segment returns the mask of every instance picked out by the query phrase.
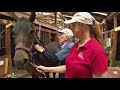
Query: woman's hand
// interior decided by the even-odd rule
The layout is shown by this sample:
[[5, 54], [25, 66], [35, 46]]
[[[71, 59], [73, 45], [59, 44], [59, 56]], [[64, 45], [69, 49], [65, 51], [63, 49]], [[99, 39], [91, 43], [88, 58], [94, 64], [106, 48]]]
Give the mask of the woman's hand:
[[36, 66], [36, 70], [41, 73], [41, 72], [45, 72], [56, 73], [65, 73], [66, 69], [66, 66], [64, 65], [52, 67], [47, 67], [40, 65], [41, 66]]
[[41, 46], [38, 44], [37, 44], [33, 47], [40, 52], [43, 52], [45, 49]]
[[46, 69], [47, 71], [47, 67], [40, 65], [41, 66], [36, 66], [36, 70], [41, 73], [43, 72], [47, 72]]

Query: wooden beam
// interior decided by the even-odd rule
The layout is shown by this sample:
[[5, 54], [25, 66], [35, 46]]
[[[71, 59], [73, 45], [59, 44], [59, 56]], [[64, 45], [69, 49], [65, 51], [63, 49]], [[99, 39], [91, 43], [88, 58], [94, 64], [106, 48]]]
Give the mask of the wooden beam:
[[13, 16], [8, 13], [10, 12], [0, 12], [0, 14], [11, 17]]
[[[36, 17], [35, 23], [38, 24], [40, 24], [45, 27], [50, 28], [54, 30], [58, 30], [58, 28], [49, 24], [41, 23], [40, 22], [38, 19], [40, 18]], [[31, 14], [27, 14], [23, 12], [14, 12], [14, 13], [18, 18], [19, 16], [19, 18], [24, 16], [25, 17], [29, 17], [30, 15]], [[0, 12], [0, 14], [11, 17], [14, 17], [8, 12]]]
[[29, 16], [31, 15], [20, 12], [14, 12], [15, 15], [20, 18], [23, 17], [25, 17], [29, 18]]
[[62, 13], [60, 12], [57, 14], [65, 21], [66, 20]]
[[60, 12], [64, 15], [72, 16], [77, 12]]
[[58, 28], [49, 24], [40, 23], [40, 22], [39, 21], [35, 21], [35, 23], [39, 25], [40, 24], [40, 25], [54, 30], [58, 30]]
[[109, 13], [107, 17], [104, 19], [103, 19], [102, 23], [103, 25], [106, 21], [110, 21], [112, 18], [113, 20], [113, 18], [116, 14], [116, 17], [119, 13], [120, 15], [120, 12], [112, 12], [110, 13]]
[[57, 12], [55, 12], [55, 28], [57, 25]]
[[[39, 31], [43, 31], [51, 33], [57, 34], [57, 31], [46, 29], [42, 27], [41, 26], [41, 30]], [[35, 26], [36, 29], [39, 29], [39, 27]]]
[[110, 21], [117, 12], [112, 12], [105, 18], [106, 22], [107, 20]]

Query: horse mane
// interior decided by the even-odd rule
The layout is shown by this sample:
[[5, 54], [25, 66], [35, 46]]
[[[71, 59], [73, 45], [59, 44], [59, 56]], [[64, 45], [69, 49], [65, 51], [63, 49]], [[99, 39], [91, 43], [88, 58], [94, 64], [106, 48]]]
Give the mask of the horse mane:
[[18, 33], [20, 30], [22, 34], [23, 32], [26, 33], [29, 31], [34, 30], [33, 22], [32, 24], [30, 20], [28, 19], [30, 18], [23, 17], [19, 19], [18, 19], [16, 24], [13, 30], [14, 32]]

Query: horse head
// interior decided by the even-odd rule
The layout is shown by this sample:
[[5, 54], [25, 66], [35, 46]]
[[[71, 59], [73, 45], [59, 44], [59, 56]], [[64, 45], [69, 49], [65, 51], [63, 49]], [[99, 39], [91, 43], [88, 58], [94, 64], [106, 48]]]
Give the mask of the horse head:
[[58, 50], [60, 47], [60, 45], [59, 44], [55, 42], [50, 44], [46, 46], [41, 42], [36, 39], [35, 30], [35, 28], [33, 22], [35, 18], [35, 13], [32, 13], [32, 16], [29, 18], [21, 17], [23, 18], [18, 19], [14, 28], [13, 29], [15, 35], [14, 40], [16, 48], [15, 46], [15, 52], [14, 59], [13, 57], [15, 67], [17, 67], [19, 69], [25, 69], [32, 75], [40, 76], [44, 76], [44, 75], [37, 72], [36, 70], [37, 69], [33, 67], [34, 65], [31, 66], [31, 65], [30, 61], [33, 60], [36, 65], [40, 65], [41, 63], [41, 65], [50, 66], [57, 66], [59, 63], [54, 62], [45, 57], [46, 56], [36, 50], [34, 47], [35, 44], [38, 44], [42, 46], [50, 51], [54, 51], [54, 52]]
[[35, 18], [35, 13], [32, 13], [30, 17], [30, 18], [23, 17], [17, 20], [15, 27], [14, 26], [13, 30], [15, 34], [15, 36], [14, 40], [16, 47], [15, 46], [15, 51], [14, 60], [13, 58], [15, 66], [19, 69], [21, 69], [25, 67], [25, 63], [26, 65], [30, 58], [30, 51], [32, 47], [32, 45], [34, 41], [35, 37], [35, 33], [33, 32], [35, 32], [35, 28], [34, 27], [33, 22]]

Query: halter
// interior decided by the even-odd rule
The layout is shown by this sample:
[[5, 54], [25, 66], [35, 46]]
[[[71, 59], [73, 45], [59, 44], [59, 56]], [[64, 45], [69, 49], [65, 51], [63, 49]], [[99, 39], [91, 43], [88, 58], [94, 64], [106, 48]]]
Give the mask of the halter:
[[[34, 57], [33, 57], [36, 53], [37, 55], [37, 52], [33, 52], [32, 54], [32, 48], [34, 44], [34, 39], [33, 37], [32, 43], [30, 47], [31, 48], [26, 47], [19, 43], [16, 45], [15, 50], [15, 51], [19, 49], [23, 50], [27, 52], [29, 56], [29, 60], [30, 64], [34, 67], [36, 66], [34, 62], [33, 61]], [[44, 72], [39, 76], [44, 77], [46, 78], [46, 76]]]

